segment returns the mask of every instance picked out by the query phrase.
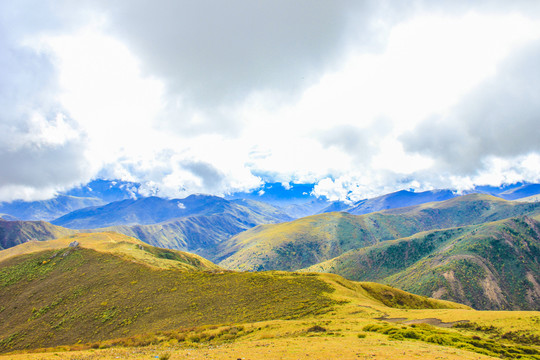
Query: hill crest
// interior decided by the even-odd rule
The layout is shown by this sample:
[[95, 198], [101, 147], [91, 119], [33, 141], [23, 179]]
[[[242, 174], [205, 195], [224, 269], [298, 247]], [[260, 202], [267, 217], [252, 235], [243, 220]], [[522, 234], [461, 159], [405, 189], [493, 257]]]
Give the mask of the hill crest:
[[89, 249], [102, 253], [114, 255], [138, 263], [161, 269], [197, 270], [220, 271], [221, 268], [207, 260], [197, 255], [174, 250], [156, 248], [145, 243], [135, 238], [112, 232], [103, 232], [99, 233], [80, 233], [56, 239], [44, 241], [30, 241], [8, 249], [0, 251], [0, 262], [19, 256], [28, 255], [40, 252], [54, 250], [65, 250], [71, 248], [76, 248]]

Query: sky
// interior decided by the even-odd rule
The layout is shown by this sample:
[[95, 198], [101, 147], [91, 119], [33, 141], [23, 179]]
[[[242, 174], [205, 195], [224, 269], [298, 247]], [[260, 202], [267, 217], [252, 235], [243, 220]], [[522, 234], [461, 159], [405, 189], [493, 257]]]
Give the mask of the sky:
[[142, 183], [141, 193], [180, 198], [193, 193], [220, 195], [259, 189], [264, 182], [280, 182], [286, 187], [307, 183], [315, 184], [313, 194], [333, 200], [354, 201], [404, 189], [419, 191], [444, 188], [460, 191], [479, 185], [496, 185], [540, 181], [540, 1], [510, 1], [270, 0], [175, 0], [92, 0], [0, 0], [0, 201], [45, 199], [95, 179], [118, 179]]

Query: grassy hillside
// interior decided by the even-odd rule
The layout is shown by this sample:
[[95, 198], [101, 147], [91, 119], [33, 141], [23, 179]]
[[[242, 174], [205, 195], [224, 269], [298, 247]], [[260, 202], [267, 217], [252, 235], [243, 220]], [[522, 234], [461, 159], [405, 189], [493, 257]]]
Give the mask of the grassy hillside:
[[540, 223], [530, 218], [525, 217], [510, 219], [478, 225], [440, 230], [417, 234], [411, 237], [382, 243], [372, 246], [347, 252], [333, 259], [308, 267], [308, 271], [332, 272], [354, 280], [383, 282], [417, 294], [450, 300], [467, 304], [479, 309], [507, 309], [540, 310]]
[[446, 249], [442, 249], [403, 271], [387, 278], [388, 283], [409, 291], [465, 303], [480, 309], [505, 309], [540, 310], [540, 223], [529, 218], [515, 218], [486, 225], [459, 238]]
[[293, 270], [302, 268], [307, 266], [338, 255], [350, 249], [360, 246], [366, 246], [376, 242], [375, 236], [363, 236], [362, 227], [355, 216], [344, 213], [329, 213], [303, 218], [295, 221], [273, 225], [263, 225], [246, 231], [238, 235], [219, 246], [215, 256], [216, 260], [224, 259], [221, 263], [226, 267], [234, 269], [254, 271], [263, 270]]
[[200, 270], [208, 271], [221, 270], [218, 266], [203, 258], [197, 255], [175, 250], [164, 249], [151, 246], [137, 239], [113, 232], [104, 232], [102, 233], [82, 233], [56, 239], [45, 241], [35, 241], [29, 242], [1, 251], [0, 252], [0, 262], [16, 256], [28, 255], [34, 253], [43, 251], [64, 249], [70, 247], [70, 245], [76, 245], [76, 249], [84, 248], [121, 257], [123, 259], [161, 269], [174, 269], [195, 271]]
[[[168, 289], [160, 289], [171, 271], [164, 271], [153, 289], [152, 307], [142, 309], [134, 320], [121, 323], [122, 335], [118, 337], [114, 326], [126, 313], [112, 294], [108, 294], [108, 300], [97, 305], [84, 300], [95, 296], [82, 296], [82, 304], [62, 309], [69, 295], [44, 307], [29, 310], [29, 319], [21, 317], [27, 327], [33, 326], [33, 331], [0, 333], [0, 342], [8, 352], [28, 344], [27, 350], [44, 343], [62, 343], [66, 345], [35, 353], [10, 353], [0, 359], [137, 359], [159, 358], [164, 359], [235, 359], [325, 359], [335, 357], [350, 359], [484, 359], [503, 358], [540, 359], [540, 312], [478, 312], [461, 305], [416, 296], [378, 284], [352, 282], [332, 274], [306, 275], [279, 273], [218, 274], [182, 272], [204, 282], [186, 282], [186, 291], [181, 297]], [[86, 317], [83, 325], [63, 322], [66, 312], [89, 312], [94, 317]], [[220, 285], [209, 288], [210, 276], [221, 276]], [[30, 338], [45, 327], [45, 341]], [[183, 310], [175, 312], [177, 302], [183, 303], [182, 297], [189, 298]], [[248, 287], [249, 301], [238, 299], [236, 295], [245, 296], [243, 284]], [[136, 305], [145, 306], [146, 296], [137, 288], [141, 301]], [[195, 290], [200, 290], [195, 301], [199, 308], [192, 310]], [[229, 296], [214, 298], [225, 289], [229, 289]], [[192, 325], [201, 317], [202, 313], [205, 325]], [[173, 301], [163, 307], [155, 308], [171, 297]], [[243, 276], [232, 283], [227, 276]], [[180, 282], [185, 279], [175, 271], [175, 277]], [[132, 287], [142, 286], [143, 276]], [[88, 337], [104, 339], [85, 342]], [[131, 293], [123, 293], [129, 300]], [[205, 299], [216, 301], [205, 304]], [[250, 309], [260, 310], [255, 315]], [[113, 301], [117, 308], [111, 311]], [[64, 332], [64, 328], [70, 327], [70, 332]], [[180, 325], [174, 328], [176, 320]]]
[[333, 258], [351, 250], [373, 245], [379, 242], [406, 237], [422, 231], [483, 223], [507, 218], [524, 214], [533, 215], [540, 213], [540, 203], [516, 203], [485, 195], [473, 194], [441, 202], [432, 203], [357, 216], [344, 213], [331, 213], [312, 216], [281, 224], [260, 226], [244, 232], [217, 246], [216, 255], [212, 258], [226, 268], [252, 271], [265, 270], [295, 270], [313, 265]]
[[53, 225], [43, 221], [7, 221], [0, 218], [0, 249], [6, 249], [25, 242], [37, 240], [40, 241], [52, 239], [72, 234], [76, 232], [72, 230]]
[[279, 319], [293, 319], [327, 313], [347, 304], [353, 299], [367, 306], [392, 307], [406, 309], [467, 309], [462, 305], [420, 297], [377, 284], [353, 283], [335, 275], [296, 274], [279, 272], [259, 273], [244, 273], [226, 272], [196, 256], [175, 251], [145, 246], [137, 240], [116, 234], [83, 234], [51, 241], [25, 244], [0, 253], [0, 351], [103, 341], [150, 332], [213, 324], [241, 323]]
[[80, 247], [44, 251], [8, 259], [0, 263], [0, 297], [2, 301], [0, 316], [0, 351], [95, 341], [153, 331], [171, 330], [179, 327], [295, 317], [326, 310], [334, 302], [323, 293], [333, 291], [327, 284], [312, 276], [277, 274], [246, 274], [236, 273], [165, 270], [126, 260], [113, 254]]

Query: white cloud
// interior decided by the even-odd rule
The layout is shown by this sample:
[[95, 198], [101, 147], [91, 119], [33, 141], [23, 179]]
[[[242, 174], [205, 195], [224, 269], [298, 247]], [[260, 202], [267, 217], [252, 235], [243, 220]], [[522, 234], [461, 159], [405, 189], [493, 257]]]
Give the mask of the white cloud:
[[334, 199], [358, 199], [406, 188], [422, 190], [437, 187], [467, 188], [472, 184], [538, 180], [537, 120], [539, 115], [535, 71], [538, 60], [534, 45], [540, 38], [537, 8], [527, 3], [414, 2], [414, 6], [399, 2], [262, 1], [254, 3], [237, 0], [221, 4], [203, 2], [165, 1], [154, 3], [135, 1], [73, 3], [61, 1], [44, 2], [31, 24], [21, 17], [32, 3], [3, 5], [1, 23], [0, 42], [0, 57], [7, 65], [1, 70], [0, 165], [11, 171], [1, 174], [0, 198], [51, 196], [54, 192], [98, 175], [143, 182], [142, 192], [174, 197], [197, 192], [221, 194], [258, 188], [263, 180], [287, 184], [307, 182], [317, 184], [315, 193]]

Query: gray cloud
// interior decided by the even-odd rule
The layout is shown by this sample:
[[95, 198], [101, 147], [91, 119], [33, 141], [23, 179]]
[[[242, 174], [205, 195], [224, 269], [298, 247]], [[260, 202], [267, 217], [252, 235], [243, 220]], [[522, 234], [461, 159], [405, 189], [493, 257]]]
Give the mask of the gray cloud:
[[[227, 113], [229, 106], [243, 100], [254, 91], [267, 91], [283, 100], [292, 99], [340, 61], [350, 49], [373, 52], [384, 48], [390, 26], [425, 11], [459, 14], [474, 11], [506, 13], [510, 11], [525, 9], [527, 14], [538, 14], [540, 7], [533, 1], [437, 1], [413, 0], [409, 1], [351, 0], [326, 1], [322, 0], [272, 0], [250, 1], [242, 0], [220, 1], [205, 0], [195, 1], [162, 0], [149, 2], [144, 0], [122, 0], [113, 2], [102, 0], [100, 10], [109, 15], [109, 31], [123, 40], [142, 61], [143, 69], [149, 74], [158, 76], [166, 82], [168, 94], [168, 109], [160, 126], [185, 134], [212, 132], [233, 135], [241, 129], [242, 124]], [[191, 121], [193, 114], [202, 112], [204, 116]], [[95, 7], [97, 2], [87, 2], [88, 7]]]
[[195, 99], [199, 102], [210, 103], [234, 100], [254, 89], [269, 88], [286, 89], [299, 86], [305, 76], [312, 76], [314, 71], [331, 62], [334, 50], [343, 46], [348, 11], [354, 10], [354, 2], [298, 1], [247, 1], [237, 0], [222, 2], [204, 0], [195, 2], [189, 1], [165, 1], [149, 2], [141, 0], [118, 2], [118, 6], [111, 9], [111, 29], [128, 41], [139, 56], [144, 59], [148, 70], [163, 76], [171, 90]]
[[497, 75], [482, 84], [469, 94], [446, 116], [427, 119], [415, 129], [401, 138], [407, 151], [430, 155], [438, 161], [438, 168], [462, 174], [472, 174], [482, 169], [483, 161], [491, 156], [508, 158], [540, 151], [540, 67], [540, 42], [535, 43], [523, 49], [501, 66]]
[[[86, 164], [86, 140], [83, 134], [48, 140], [34, 119], [37, 115], [46, 126], [55, 128], [57, 114], [65, 114], [68, 127], [77, 131], [76, 119], [71, 119], [58, 100], [57, 70], [50, 54], [25, 47], [20, 42], [31, 36], [46, 33], [68, 34], [104, 14], [108, 19], [108, 33], [122, 40], [140, 60], [145, 75], [157, 76], [166, 82], [168, 106], [167, 118], [159, 125], [187, 135], [199, 132], [217, 132], [229, 136], [242, 127], [229, 109], [255, 91], [268, 91], [283, 100], [292, 99], [340, 61], [350, 49], [372, 52], [382, 49], [391, 26], [419, 13], [438, 12], [445, 14], [462, 14], [470, 11], [503, 13], [518, 11], [526, 16], [539, 17], [540, 5], [539, 1], [449, 1], [307, 0], [215, 1], [159, 0], [150, 2], [141, 0], [95, 1], [0, 1], [0, 167], [0, 191], [11, 185], [31, 187], [35, 190], [67, 187], [90, 177]], [[538, 64], [540, 59], [539, 47], [530, 47], [506, 64], [496, 79], [490, 80], [473, 92], [446, 117], [429, 119], [402, 139], [407, 150], [432, 155], [438, 162], [438, 168], [463, 174], [476, 172], [488, 156], [510, 157], [540, 151], [538, 117], [540, 113]], [[318, 138], [326, 146], [338, 147], [361, 158], [372, 156], [376, 144], [370, 144], [379, 133], [362, 132], [352, 127], [337, 128]], [[207, 163], [192, 162], [180, 165], [201, 179], [208, 192], [226, 187], [224, 175]], [[124, 170], [135, 176], [158, 183], [171, 173], [167, 163], [149, 170], [132, 159], [119, 159], [127, 164]], [[207, 115], [196, 122], [190, 122], [190, 111], [199, 111]]]
[[[311, 84], [342, 57], [351, 40], [370, 48], [375, 44], [380, 44], [380, 37], [375, 35], [371, 16], [378, 7], [375, 1], [273, 0], [251, 1], [240, 0], [222, 1], [153, 1], [134, 0], [115, 2], [113, 7], [108, 1], [103, 3], [103, 8], [110, 16], [110, 31], [128, 44], [130, 48], [143, 62], [143, 68], [150, 74], [159, 76], [166, 82], [170, 100], [168, 118], [163, 125], [182, 132], [213, 131], [226, 133], [241, 125], [220, 110], [243, 100], [254, 91], [269, 91], [282, 94], [280, 99], [292, 98], [301, 89]], [[185, 112], [190, 109], [203, 110], [211, 120], [191, 124]]]
[[0, 149], [0, 163], [2, 167], [2, 171], [0, 174], [0, 183], [4, 186], [11, 185], [28, 186], [37, 189], [41, 188], [46, 189], [53, 187], [62, 188], [62, 186], [74, 185], [80, 179], [88, 180], [88, 176], [80, 144], [73, 141], [60, 146], [37, 146], [33, 144], [21, 147], [13, 151]]
[[354, 157], [357, 163], [367, 164], [378, 151], [378, 145], [384, 135], [391, 130], [391, 123], [384, 119], [380, 119], [367, 128], [361, 129], [355, 126], [349, 125], [343, 125], [337, 126], [323, 133], [318, 136], [319, 140], [324, 147], [335, 147], [340, 149], [351, 156]]
[[[50, 195], [51, 189], [61, 189], [89, 179], [84, 155], [85, 141], [83, 136], [68, 136], [59, 126], [57, 118], [59, 114], [67, 115], [57, 99], [58, 92], [57, 73], [49, 54], [26, 47], [19, 42], [37, 31], [57, 31], [48, 3], [38, 3], [24, 2], [16, 3], [0, 2], [0, 9], [0, 87], [0, 169], [0, 193], [4, 194], [6, 188], [32, 188], [37, 197], [42, 190], [45, 196]], [[77, 126], [65, 116], [66, 120], [60, 121], [65, 128], [72, 129]], [[51, 135], [43, 132], [53, 131], [55, 138], [46, 138]]]
[[333, 128], [320, 136], [321, 143], [325, 146], [328, 147], [334, 146], [342, 149], [349, 154], [354, 154], [365, 155], [369, 152], [369, 135], [364, 131], [362, 131], [356, 127], [349, 125], [344, 125]]
[[191, 162], [186, 162], [182, 164], [183, 168], [189, 171], [201, 179], [205, 188], [211, 191], [220, 191], [225, 179], [224, 178], [225, 176], [220, 171], [210, 164], [205, 162], [197, 161]]

